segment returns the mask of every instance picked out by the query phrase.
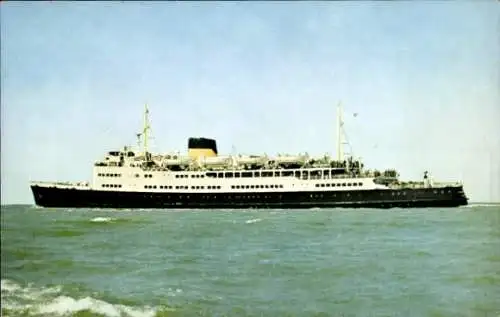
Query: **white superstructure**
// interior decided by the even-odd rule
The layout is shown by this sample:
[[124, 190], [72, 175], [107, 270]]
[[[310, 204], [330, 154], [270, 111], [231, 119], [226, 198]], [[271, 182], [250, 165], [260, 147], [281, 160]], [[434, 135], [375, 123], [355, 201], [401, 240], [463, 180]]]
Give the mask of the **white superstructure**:
[[[101, 191], [138, 192], [171, 192], [202, 193], [233, 192], [237, 193], [286, 192], [349, 191], [381, 189], [390, 189], [400, 185], [396, 171], [390, 170], [383, 173], [364, 171], [362, 162], [343, 157], [342, 116], [341, 109], [339, 104], [338, 117], [338, 159], [333, 161], [330, 157], [310, 157], [306, 155], [280, 155], [275, 157], [232, 155], [223, 156], [215, 155], [180, 155], [179, 153], [155, 154], [148, 152], [148, 135], [150, 128], [148, 116], [149, 112], [146, 105], [144, 116], [144, 129], [137, 137], [143, 137], [143, 150], [128, 146], [116, 151], [110, 151], [100, 160], [94, 163], [92, 181], [80, 183], [32, 182], [32, 185]], [[411, 186], [424, 186], [424, 183], [414, 182]], [[428, 181], [425, 186], [430, 186]]]

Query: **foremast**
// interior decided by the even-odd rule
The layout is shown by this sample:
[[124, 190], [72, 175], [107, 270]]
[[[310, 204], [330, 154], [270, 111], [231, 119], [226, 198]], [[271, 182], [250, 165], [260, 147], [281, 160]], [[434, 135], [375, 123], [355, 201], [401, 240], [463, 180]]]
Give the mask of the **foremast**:
[[144, 108], [143, 123], [143, 127], [141, 132], [136, 134], [136, 135], [138, 139], [138, 149], [140, 152], [141, 144], [141, 136], [142, 138], [142, 146], [143, 154], [146, 160], [148, 160], [148, 150], [149, 150], [148, 146], [148, 142], [150, 137], [150, 133], [151, 127], [149, 117], [149, 110], [148, 105], [149, 104], [145, 103]]

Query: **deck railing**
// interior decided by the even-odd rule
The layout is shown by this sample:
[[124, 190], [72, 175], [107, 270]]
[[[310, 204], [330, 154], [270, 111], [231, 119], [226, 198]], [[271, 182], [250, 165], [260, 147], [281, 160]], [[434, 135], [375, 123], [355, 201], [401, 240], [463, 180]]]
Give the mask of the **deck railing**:
[[87, 182], [58, 182], [40, 181], [35, 181], [31, 182], [31, 185], [49, 185], [61, 187], [80, 188], [85, 188], [89, 187], [89, 183]]

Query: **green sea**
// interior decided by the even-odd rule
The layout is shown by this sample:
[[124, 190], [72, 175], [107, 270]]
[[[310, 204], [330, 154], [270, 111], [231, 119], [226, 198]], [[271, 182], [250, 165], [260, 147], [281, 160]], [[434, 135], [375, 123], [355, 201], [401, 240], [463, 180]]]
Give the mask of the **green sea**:
[[3, 316], [263, 316], [451, 316], [500, 316], [500, 205], [477, 204], [459, 208], [443, 209], [352, 209], [268, 210], [141, 210], [52, 209], [15, 205], [1, 206], [1, 307]]

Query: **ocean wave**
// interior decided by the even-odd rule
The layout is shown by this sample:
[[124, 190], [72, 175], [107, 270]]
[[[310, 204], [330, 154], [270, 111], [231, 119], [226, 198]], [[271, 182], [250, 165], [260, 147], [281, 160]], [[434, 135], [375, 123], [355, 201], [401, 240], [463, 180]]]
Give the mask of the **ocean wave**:
[[150, 306], [136, 307], [127, 305], [110, 303], [106, 301], [88, 296], [80, 298], [74, 298], [62, 293], [62, 287], [58, 286], [51, 287], [39, 288], [29, 285], [24, 287], [14, 281], [1, 279], [1, 288], [2, 316], [72, 316], [84, 313], [93, 316], [120, 317], [152, 317], [162, 315], [162, 313], [172, 309], [164, 307], [148, 307]]

